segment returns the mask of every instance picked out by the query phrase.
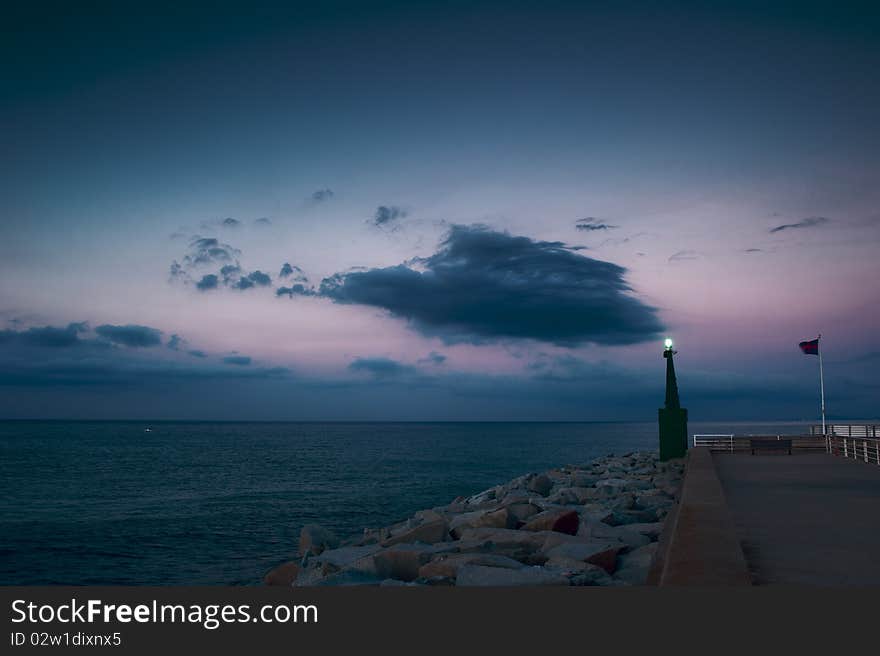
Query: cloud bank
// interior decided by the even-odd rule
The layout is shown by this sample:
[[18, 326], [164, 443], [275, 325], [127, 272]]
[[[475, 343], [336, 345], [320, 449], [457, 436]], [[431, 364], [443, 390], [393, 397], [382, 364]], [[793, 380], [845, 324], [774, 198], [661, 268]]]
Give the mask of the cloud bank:
[[341, 304], [359, 304], [382, 308], [395, 316], [408, 320], [413, 328], [426, 335], [443, 337], [448, 342], [464, 341], [473, 343], [522, 338], [567, 345], [590, 343], [610, 345], [632, 344], [653, 339], [663, 330], [655, 309], [631, 295], [632, 289], [624, 279], [625, 269], [615, 264], [586, 257], [561, 242], [538, 241], [479, 226], [453, 226], [435, 255], [398, 266], [337, 274], [323, 280], [317, 294]]

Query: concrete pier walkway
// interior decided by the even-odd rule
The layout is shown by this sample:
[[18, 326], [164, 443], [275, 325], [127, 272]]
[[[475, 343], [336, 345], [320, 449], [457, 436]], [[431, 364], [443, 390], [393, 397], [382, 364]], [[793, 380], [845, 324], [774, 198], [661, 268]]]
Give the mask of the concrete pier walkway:
[[880, 585], [880, 466], [868, 464], [826, 454], [750, 455], [715, 453], [713, 458], [734, 526], [755, 584]]

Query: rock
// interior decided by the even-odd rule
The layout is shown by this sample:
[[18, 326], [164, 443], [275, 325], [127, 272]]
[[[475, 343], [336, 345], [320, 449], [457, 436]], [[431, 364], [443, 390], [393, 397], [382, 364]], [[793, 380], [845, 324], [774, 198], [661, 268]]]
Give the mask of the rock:
[[657, 511], [653, 510], [629, 510], [623, 511], [613, 510], [610, 516], [602, 521], [612, 526], [618, 526], [636, 523], [649, 523], [657, 520]]
[[596, 498], [598, 494], [594, 488], [574, 487], [560, 488], [555, 494], [548, 498], [548, 501], [563, 505], [578, 505], [586, 503]]
[[297, 561], [290, 561], [277, 566], [269, 571], [264, 577], [264, 584], [271, 586], [291, 586], [299, 574], [300, 566]]
[[634, 507], [639, 509], [646, 510], [668, 509], [674, 503], [673, 500], [665, 496], [648, 496], [642, 495], [635, 499]]
[[512, 504], [527, 503], [531, 501], [532, 497], [536, 496], [535, 493], [525, 489], [512, 489], [500, 500], [500, 506], [505, 507], [512, 505]]
[[456, 516], [450, 521], [449, 526], [450, 531], [454, 537], [459, 538], [463, 529], [468, 528], [490, 527], [491, 528], [507, 528], [510, 521], [509, 513], [507, 508], [503, 508], [493, 511], [483, 510], [475, 511]]
[[531, 517], [521, 529], [531, 531], [555, 531], [572, 535], [577, 533], [580, 520], [578, 513], [573, 510], [548, 510]]
[[623, 511], [632, 509], [635, 505], [635, 496], [631, 493], [626, 492], [620, 495], [608, 503], [608, 508], [614, 511]]
[[496, 488], [491, 488], [467, 498], [465, 503], [468, 505], [477, 505], [488, 501], [492, 501], [496, 499]]
[[575, 542], [558, 545], [547, 552], [548, 559], [559, 558], [567, 558], [593, 564], [603, 568], [608, 573], [613, 572], [616, 566], [617, 555], [622, 548], [621, 544], [608, 541], [593, 541], [589, 542]]
[[396, 544], [420, 542], [430, 544], [444, 541], [449, 537], [448, 532], [448, 523], [443, 519], [439, 519], [409, 528], [392, 535], [383, 541], [383, 546], [392, 546]]
[[572, 485], [576, 487], [585, 488], [593, 487], [599, 479], [598, 477], [586, 472], [577, 472], [572, 475]]
[[634, 523], [620, 527], [628, 531], [636, 532], [647, 537], [652, 541], [656, 541], [663, 530], [664, 524], [663, 522], [650, 522], [646, 523]]
[[333, 532], [316, 524], [307, 524], [301, 529], [299, 541], [299, 551], [300, 555], [304, 556], [308, 554], [317, 555], [327, 549], [333, 549], [339, 546], [339, 540]]
[[513, 557], [520, 556], [538, 551], [542, 546], [546, 536], [546, 532], [536, 532], [510, 529], [472, 528], [463, 530], [461, 541], [483, 541], [491, 552], [506, 555]]
[[553, 486], [552, 480], [547, 476], [543, 474], [539, 474], [530, 480], [527, 487], [530, 490], [542, 496], [547, 496], [550, 492]]
[[545, 569], [559, 571], [564, 576], [569, 579], [570, 585], [582, 586], [609, 585], [613, 583], [613, 580], [605, 570], [599, 566], [574, 559], [562, 557], [555, 557], [548, 560], [545, 565]]
[[635, 549], [626, 554], [620, 556], [619, 568], [635, 567], [644, 568], [646, 571], [650, 566], [657, 549], [657, 543], [652, 543]]
[[416, 512], [413, 516], [417, 521], [418, 523], [422, 523], [442, 520], [446, 520], [446, 517], [436, 509], [429, 509], [427, 510], [423, 510]]
[[620, 581], [633, 585], [644, 585], [647, 579], [648, 573], [657, 547], [657, 543], [652, 543], [634, 550], [627, 554], [621, 556], [619, 560], [619, 568], [614, 574], [614, 578]]
[[629, 525], [613, 527], [603, 523], [590, 524], [588, 535], [593, 539], [598, 540], [604, 540], [619, 541], [623, 543], [628, 551], [646, 545], [651, 542], [651, 538], [647, 535], [631, 527], [644, 525]]
[[378, 577], [385, 579], [394, 579], [407, 582], [412, 581], [419, 577], [419, 569], [435, 555], [429, 547], [418, 545], [402, 545], [384, 550], [373, 555], [375, 572]]
[[341, 547], [336, 549], [326, 550], [319, 555], [309, 559], [309, 564], [327, 565], [335, 569], [354, 568], [364, 571], [371, 571], [373, 567], [372, 555], [381, 550], [380, 545], [370, 545]]
[[496, 554], [454, 554], [439, 556], [419, 568], [418, 577], [426, 579], [442, 578], [457, 579], [458, 571], [462, 566], [470, 564], [491, 567], [498, 567], [512, 569], [522, 568], [523, 564], [511, 558]]
[[582, 515], [584, 520], [591, 522], [604, 522], [613, 516], [613, 512], [604, 504], [593, 503], [589, 504], [585, 504], [581, 510]]
[[559, 572], [546, 570], [540, 567], [525, 567], [518, 569], [485, 566], [468, 564], [459, 568], [456, 582], [457, 586], [464, 587], [478, 586], [483, 587], [536, 586], [552, 585], [557, 586], [569, 586], [569, 580]]
[[[542, 511], [537, 505], [530, 503], [514, 503], [507, 506], [506, 507], [508, 514], [508, 519], [518, 522], [525, 522], [531, 517]], [[510, 526], [512, 529], [514, 526]]]

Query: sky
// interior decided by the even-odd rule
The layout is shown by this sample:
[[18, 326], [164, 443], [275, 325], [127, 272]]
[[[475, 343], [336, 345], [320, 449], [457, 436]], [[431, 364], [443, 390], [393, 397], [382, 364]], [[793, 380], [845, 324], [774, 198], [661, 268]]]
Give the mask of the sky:
[[13, 10], [2, 28], [0, 147], [0, 418], [308, 420], [653, 420], [663, 400], [663, 338], [674, 338], [681, 396], [692, 420], [818, 419], [818, 358], [801, 354], [796, 344], [821, 334], [829, 417], [854, 419], [879, 417], [880, 131], [880, 19], [859, 6], [838, 3], [434, 2], [248, 3], [247, 12], [229, 3], [100, 3]]

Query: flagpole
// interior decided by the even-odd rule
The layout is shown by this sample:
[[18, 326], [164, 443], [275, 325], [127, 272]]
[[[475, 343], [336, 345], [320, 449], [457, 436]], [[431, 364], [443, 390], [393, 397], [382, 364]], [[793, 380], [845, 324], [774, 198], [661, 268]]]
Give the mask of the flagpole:
[[[821, 412], [822, 420], [823, 436], [827, 436], [826, 425], [825, 408], [824, 385], [824, 378], [822, 358], [822, 349], [820, 344], [818, 350], [819, 359], [820, 381]], [[817, 341], [821, 341], [821, 332], [818, 336]]]

